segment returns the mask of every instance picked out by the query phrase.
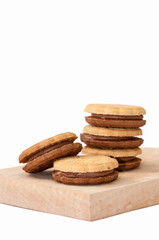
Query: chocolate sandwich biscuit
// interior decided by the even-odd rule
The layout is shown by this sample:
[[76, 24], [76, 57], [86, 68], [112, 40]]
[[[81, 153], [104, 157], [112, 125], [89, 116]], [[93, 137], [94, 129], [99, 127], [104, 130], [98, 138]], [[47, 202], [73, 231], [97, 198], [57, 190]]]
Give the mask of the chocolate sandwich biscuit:
[[126, 105], [110, 104], [90, 104], [86, 106], [85, 111], [86, 112], [91, 113], [91, 116], [88, 116], [85, 118], [88, 123], [92, 125], [101, 127], [128, 128], [136, 128], [144, 126], [146, 124], [146, 120], [143, 120], [143, 116], [146, 112], [144, 108], [137, 106]]
[[78, 138], [75, 134], [70, 132], [66, 132], [47, 139], [40, 142], [23, 151], [20, 155], [19, 158], [19, 162], [22, 163], [27, 163], [23, 168], [23, 170], [29, 173], [33, 173], [42, 171], [47, 169], [53, 166], [53, 161], [57, 160], [59, 158], [67, 156], [72, 156], [76, 155], [81, 151], [82, 147], [83, 146], [79, 143], [74, 143], [74, 141]]
[[117, 169], [117, 170], [121, 170], [123, 171], [132, 169], [136, 168], [140, 165], [141, 161], [141, 159], [136, 156], [140, 155], [142, 152], [143, 151], [139, 148], [125, 149], [104, 149], [94, 148], [86, 146], [85, 146], [82, 151], [83, 154], [94, 155], [101, 155], [113, 157], [119, 162], [119, 166]]
[[140, 146], [143, 142], [142, 138], [135, 137], [142, 134], [142, 130], [139, 128], [131, 128], [127, 129], [123, 128], [111, 128], [97, 127], [89, 125], [88, 125], [84, 127], [83, 132], [80, 136], [81, 137], [81, 141], [83, 142], [88, 146], [98, 148], [105, 148], [116, 149], [124, 148], [122, 149], [132, 148], [136, 148]]
[[115, 169], [119, 166], [118, 161], [113, 158], [102, 156], [76, 156], [74, 157], [67, 157], [60, 160], [54, 162], [54, 170], [52, 174], [53, 177], [56, 181], [67, 184], [79, 184], [77, 185], [95, 184], [106, 183], [114, 181], [118, 177], [118, 173]]

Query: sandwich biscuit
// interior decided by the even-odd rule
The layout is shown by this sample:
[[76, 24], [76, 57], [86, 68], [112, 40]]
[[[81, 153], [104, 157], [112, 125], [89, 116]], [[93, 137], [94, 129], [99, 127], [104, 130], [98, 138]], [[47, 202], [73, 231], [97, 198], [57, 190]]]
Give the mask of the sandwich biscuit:
[[108, 104], [90, 104], [86, 106], [85, 111], [86, 112], [91, 113], [91, 116], [84, 117], [89, 124], [96, 126], [102, 127], [129, 128], [136, 128], [144, 126], [146, 124], [146, 120], [143, 120], [143, 115], [147, 113], [146, 112], [144, 108], [137, 106], [128, 105]]
[[102, 155], [106, 156], [113, 157], [119, 162], [119, 168], [118, 166], [117, 170], [122, 170], [122, 171], [126, 170], [130, 170], [131, 169], [136, 168], [140, 165], [141, 161], [141, 159], [136, 156], [140, 155], [142, 152], [143, 151], [139, 148], [125, 149], [101, 149], [89, 147], [85, 146], [82, 151], [83, 154], [94, 155]]
[[78, 184], [82, 185], [89, 184], [94, 184], [107, 183], [113, 181], [118, 178], [118, 173], [115, 169], [119, 166], [118, 161], [113, 158], [108, 157], [104, 156], [90, 156], [87, 155], [83, 156], [67, 157], [62, 159], [54, 162], [54, 170], [52, 174], [54, 179], [59, 182], [69, 184]]
[[23, 168], [23, 170], [29, 173], [33, 173], [42, 171], [47, 169], [53, 166], [53, 161], [56, 159], [67, 156], [76, 155], [81, 151], [82, 147], [83, 146], [79, 143], [74, 143], [74, 141], [78, 138], [75, 134], [70, 132], [66, 132], [47, 139], [40, 142], [23, 151], [20, 155], [19, 158], [19, 162], [22, 163], [27, 163]]
[[84, 127], [83, 132], [80, 136], [81, 137], [81, 141], [85, 143], [87, 146], [99, 148], [108, 148], [112, 149], [121, 148], [127, 149], [128, 148], [136, 148], [140, 146], [143, 142], [143, 139], [135, 136], [142, 135], [142, 130], [139, 128], [130, 129], [118, 128], [109, 128], [97, 127], [88, 125]]

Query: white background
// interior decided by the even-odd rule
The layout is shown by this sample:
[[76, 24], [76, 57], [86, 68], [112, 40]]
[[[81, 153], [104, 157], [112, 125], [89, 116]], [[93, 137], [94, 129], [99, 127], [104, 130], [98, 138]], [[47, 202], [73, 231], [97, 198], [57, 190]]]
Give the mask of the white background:
[[[74, 131], [78, 136], [85, 124], [83, 109], [89, 103], [118, 103], [139, 105], [145, 107], [147, 111], [147, 125], [143, 128], [145, 141], [143, 147], [159, 147], [158, 135], [159, 131], [159, 116], [158, 112], [159, 90], [159, 2], [152, 0], [124, 0], [97, 1], [91, 0], [59, 0], [55, 1], [17, 0], [12, 1], [6, 0], [0, 0], [0, 147], [1, 151], [0, 168], [4, 168], [18, 165], [18, 157], [22, 150], [43, 139], [65, 131]], [[34, 239], [87, 239], [159, 239], [158, 226], [159, 206], [152, 207], [123, 214], [95, 222], [88, 222], [6, 206], [0, 204], [0, 239]]]

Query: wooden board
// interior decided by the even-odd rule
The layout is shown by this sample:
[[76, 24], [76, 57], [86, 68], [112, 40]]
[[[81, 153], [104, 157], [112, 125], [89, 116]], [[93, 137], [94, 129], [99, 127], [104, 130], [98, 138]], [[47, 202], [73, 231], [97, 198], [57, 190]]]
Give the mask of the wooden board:
[[151, 148], [144, 148], [142, 156], [143, 161], [142, 164], [138, 169], [120, 173], [118, 180], [108, 184], [89, 186], [77, 186], [60, 184], [54, 181], [51, 176], [51, 170], [36, 174], [27, 174], [18, 167], [0, 170], [0, 202], [3, 203], [35, 210], [86, 220], [95, 220], [107, 217], [121, 213], [157, 204], [159, 203], [159, 149]]

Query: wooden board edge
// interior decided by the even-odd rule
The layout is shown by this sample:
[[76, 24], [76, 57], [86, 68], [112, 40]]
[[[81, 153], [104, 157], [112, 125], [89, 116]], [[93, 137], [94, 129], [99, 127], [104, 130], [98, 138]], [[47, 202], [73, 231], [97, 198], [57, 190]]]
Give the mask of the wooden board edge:
[[[63, 189], [50, 189], [51, 193], [46, 192], [45, 187], [46, 186], [42, 186], [40, 191], [36, 191], [36, 185], [34, 191], [30, 190], [30, 184], [24, 187], [24, 194], [22, 191], [22, 187], [16, 180], [12, 180], [12, 184], [10, 184], [10, 181], [7, 181], [7, 178], [0, 177], [0, 203], [27, 209], [49, 213], [62, 216], [67, 216], [67, 217], [90, 221], [90, 194], [86, 192], [73, 191], [67, 190], [63, 191]], [[59, 202], [63, 198], [63, 202], [60, 209]], [[44, 200], [45, 206], [40, 203]], [[41, 193], [45, 191], [45, 196]], [[70, 208], [72, 210], [70, 213]], [[32, 199], [32, 201], [29, 200]], [[58, 195], [57, 193], [58, 190]]]
[[[104, 192], [96, 193], [91, 194], [90, 205], [90, 221], [93, 221], [105, 218], [135, 210], [141, 209], [147, 207], [159, 204], [159, 177], [158, 179], [154, 179], [150, 181], [144, 181], [138, 185], [138, 183], [134, 184], [132, 184], [132, 190], [129, 185], [125, 188], [121, 189], [114, 189], [114, 191], [107, 192], [106, 196]], [[119, 196], [124, 200], [121, 202], [118, 197]], [[100, 205], [98, 204], [100, 201]]]

